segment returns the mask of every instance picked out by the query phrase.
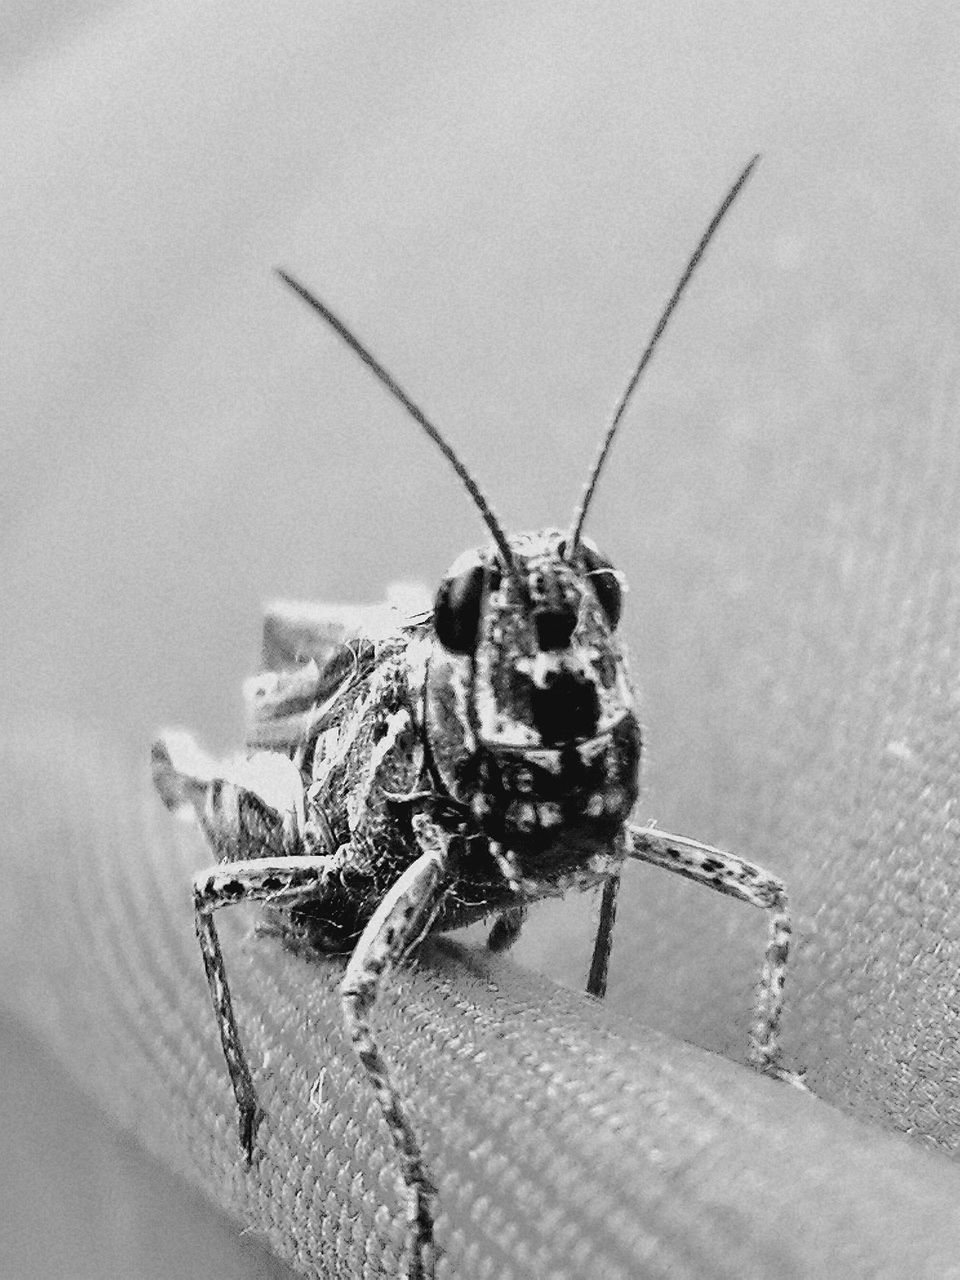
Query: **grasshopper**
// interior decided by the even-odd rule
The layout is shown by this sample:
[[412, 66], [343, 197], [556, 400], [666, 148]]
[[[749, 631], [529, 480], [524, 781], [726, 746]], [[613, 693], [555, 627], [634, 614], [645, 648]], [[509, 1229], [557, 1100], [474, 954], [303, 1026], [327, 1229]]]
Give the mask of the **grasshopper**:
[[243, 901], [262, 901], [280, 929], [317, 950], [350, 954], [341, 988], [345, 1027], [376, 1093], [396, 1146], [407, 1194], [409, 1280], [433, 1277], [435, 1190], [415, 1132], [370, 1025], [378, 988], [427, 933], [493, 917], [489, 946], [502, 951], [517, 938], [529, 903], [574, 888], [603, 890], [587, 991], [604, 995], [621, 867], [628, 858], [654, 864], [768, 911], [770, 921], [749, 1056], [757, 1070], [799, 1084], [799, 1077], [779, 1066], [778, 1035], [791, 924], [784, 886], [774, 875], [730, 853], [629, 820], [639, 789], [641, 735], [624, 646], [616, 634], [622, 607], [622, 577], [583, 532], [585, 517], [624, 410], [698, 262], [757, 161], [751, 159], [716, 211], [672, 294], [616, 408], [569, 529], [507, 535], [453, 448], [388, 372], [325, 305], [283, 271], [280, 277], [328, 322], [442, 451], [466, 487], [493, 540], [455, 561], [427, 612], [379, 629], [322, 606], [278, 606], [265, 617], [264, 672], [246, 686], [250, 727], [245, 755], [222, 763], [211, 759], [182, 732], [165, 733], [153, 747], [154, 780], [167, 806], [198, 822], [218, 860], [193, 880], [196, 928], [239, 1116], [240, 1146], [251, 1163], [262, 1113], [234, 1015], [214, 918], [218, 909]]

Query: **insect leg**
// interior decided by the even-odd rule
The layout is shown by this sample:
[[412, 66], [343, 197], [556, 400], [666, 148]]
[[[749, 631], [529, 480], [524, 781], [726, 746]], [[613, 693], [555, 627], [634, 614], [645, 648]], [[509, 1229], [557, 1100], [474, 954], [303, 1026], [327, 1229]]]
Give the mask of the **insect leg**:
[[619, 867], [605, 879], [602, 891], [599, 918], [587, 984], [587, 993], [602, 999], [606, 992], [608, 970], [613, 938], [613, 929], [615, 921], [621, 874]]
[[422, 813], [413, 819], [418, 846], [424, 851], [388, 891], [367, 925], [351, 957], [341, 987], [345, 1025], [360, 1060], [371, 1081], [400, 1157], [403, 1180], [407, 1186], [410, 1248], [408, 1280], [430, 1280], [434, 1273], [435, 1251], [433, 1242], [435, 1187], [426, 1168], [417, 1137], [398, 1092], [390, 1079], [388, 1066], [373, 1037], [369, 1017], [376, 995], [386, 975], [424, 936], [439, 911], [449, 875], [446, 835]]
[[779, 1028], [783, 999], [783, 990], [791, 933], [791, 927], [787, 895], [781, 881], [763, 869], [734, 855], [695, 841], [658, 830], [627, 824], [627, 855], [659, 866], [769, 912], [769, 929], [759, 989], [759, 994], [751, 1041], [750, 1062], [756, 1069], [802, 1087], [800, 1076], [779, 1066]]
[[293, 902], [300, 897], [316, 898], [324, 877], [330, 870], [328, 858], [274, 857], [222, 864], [194, 876], [193, 891], [196, 929], [225, 1057], [238, 1108], [240, 1144], [248, 1164], [252, 1162], [255, 1134], [262, 1116], [251, 1074], [234, 1016], [231, 997], [213, 914], [219, 908], [237, 903], [262, 900]]
[[290, 759], [278, 752], [264, 751], [219, 762], [198, 747], [189, 734], [172, 730], [162, 735], [152, 746], [153, 781], [165, 805], [180, 816], [196, 820], [216, 856], [223, 861], [255, 858], [263, 855], [290, 856], [302, 851], [301, 837], [305, 825], [302, 776]]

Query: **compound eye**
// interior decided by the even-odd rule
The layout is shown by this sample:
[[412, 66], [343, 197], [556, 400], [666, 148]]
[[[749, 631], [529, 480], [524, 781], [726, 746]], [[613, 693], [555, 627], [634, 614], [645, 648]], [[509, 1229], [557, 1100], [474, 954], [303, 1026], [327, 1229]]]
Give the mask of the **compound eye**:
[[585, 543], [582, 547], [582, 554], [588, 580], [612, 629], [616, 628], [620, 620], [622, 609], [622, 592], [619, 575], [612, 565], [592, 547]]
[[482, 564], [477, 564], [442, 582], [434, 604], [434, 627], [438, 640], [450, 652], [461, 655], [471, 655], [476, 649], [479, 637], [480, 616], [484, 589], [484, 568]]

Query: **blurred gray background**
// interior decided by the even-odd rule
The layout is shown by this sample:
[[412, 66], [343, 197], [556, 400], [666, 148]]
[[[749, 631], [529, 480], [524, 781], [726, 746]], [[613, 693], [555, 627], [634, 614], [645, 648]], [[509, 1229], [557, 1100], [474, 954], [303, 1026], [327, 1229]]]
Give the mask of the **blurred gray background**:
[[[454, 475], [394, 403], [270, 273], [281, 264], [324, 295], [446, 430], [508, 526], [567, 522], [604, 424], [659, 311], [720, 196], [754, 150], [764, 159], [708, 257], [634, 403], [592, 510], [588, 529], [632, 584], [625, 621], [648, 732], [641, 817], [742, 852], [785, 875], [801, 933], [787, 994], [786, 1053], [827, 1101], [954, 1151], [960, 1143], [956, 772], [960, 763], [957, 238], [960, 26], [953, 5], [569, 4], [228, 3], [5, 5], [0, 122], [2, 648], [0, 690], [5, 720], [95, 720], [141, 757], [159, 724], [190, 724], [216, 750], [237, 740], [240, 682], [257, 657], [260, 602], [275, 595], [374, 601], [395, 578], [436, 583], [451, 559], [486, 533]], [[205, 1277], [280, 1274], [155, 1170], [112, 1139], [15, 1023], [2, 1022], [2, 1124], [0, 1270], [5, 1276], [185, 1274], [178, 1250], [194, 1239]], [[764, 922], [743, 908], [643, 868], [628, 870], [609, 997], [622, 1010], [709, 1048], [741, 1058]], [[517, 959], [576, 986], [586, 973], [593, 902], [585, 898], [539, 909]], [[52, 741], [50, 786], [71, 761]], [[65, 1231], [46, 1229], [52, 1201]]]

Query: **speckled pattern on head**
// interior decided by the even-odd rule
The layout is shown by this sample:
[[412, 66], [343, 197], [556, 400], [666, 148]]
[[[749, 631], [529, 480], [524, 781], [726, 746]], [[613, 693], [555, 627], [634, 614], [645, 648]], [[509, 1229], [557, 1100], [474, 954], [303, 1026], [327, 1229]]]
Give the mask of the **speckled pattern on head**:
[[494, 548], [466, 552], [450, 569], [446, 585], [478, 572], [482, 575], [475, 649], [461, 655], [436, 645], [428, 661], [424, 715], [432, 765], [447, 794], [466, 807], [484, 834], [509, 844], [520, 858], [562, 862], [576, 847], [581, 857], [608, 844], [630, 812], [638, 792], [640, 733], [625, 652], [613, 628], [619, 612], [619, 585], [616, 572], [585, 539], [571, 560], [564, 558], [564, 535], [556, 529], [511, 535], [510, 545], [523, 587], [523, 599], [515, 577], [501, 573]]

